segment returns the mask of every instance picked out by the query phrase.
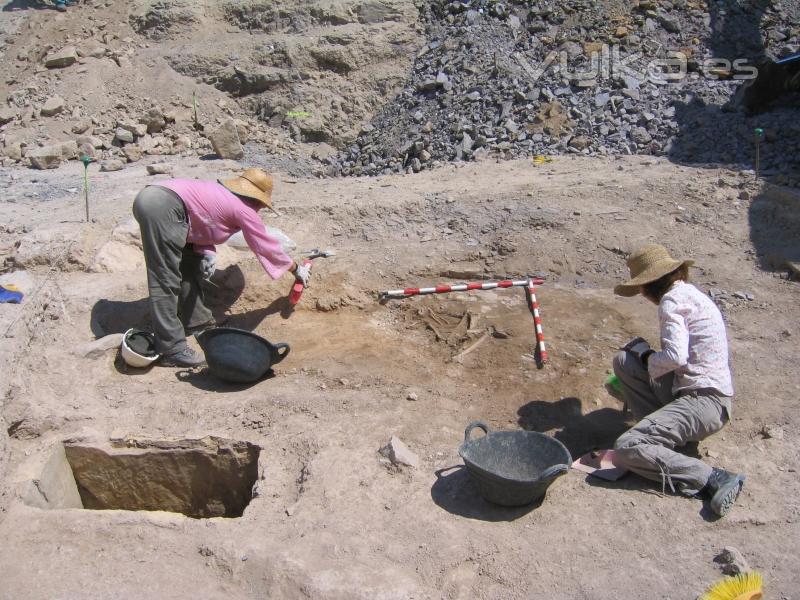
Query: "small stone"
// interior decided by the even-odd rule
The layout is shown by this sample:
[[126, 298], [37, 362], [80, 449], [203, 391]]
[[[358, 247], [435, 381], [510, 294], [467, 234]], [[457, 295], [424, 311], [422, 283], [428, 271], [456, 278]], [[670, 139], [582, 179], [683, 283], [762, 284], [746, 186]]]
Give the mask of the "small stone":
[[575, 136], [569, 141], [569, 146], [578, 150], [582, 150], [586, 148], [590, 145], [591, 141], [587, 136]]
[[122, 161], [118, 159], [110, 159], [101, 163], [100, 171], [105, 172], [118, 171], [123, 169], [124, 165]]
[[618, 38], [621, 38], [627, 36], [629, 31], [627, 27], [623, 26], [619, 26], [615, 31], [614, 36]]
[[47, 99], [40, 111], [42, 116], [47, 117], [53, 116], [62, 112], [65, 107], [65, 102], [63, 98], [59, 96], [54, 96]]
[[146, 132], [151, 134], [160, 132], [166, 127], [167, 119], [160, 109], [152, 108], [140, 119], [140, 122], [144, 124], [146, 128]]
[[79, 147], [85, 145], [90, 146], [95, 149], [102, 148], [104, 142], [99, 138], [94, 136], [88, 135], [81, 135], [75, 140]]
[[605, 106], [609, 102], [610, 98], [610, 93], [598, 93], [595, 97], [595, 105], [597, 108], [601, 108]]
[[679, 33], [681, 29], [680, 23], [678, 19], [676, 18], [662, 13], [658, 15], [658, 19], [664, 29], [671, 33]]
[[49, 169], [55, 169], [61, 164], [63, 157], [62, 149], [60, 145], [50, 145], [27, 151], [27, 157], [30, 162], [31, 167], [42, 170]]
[[389, 459], [395, 466], [407, 466], [413, 468], [417, 468], [419, 464], [419, 457], [415, 454], [396, 436], [392, 436], [388, 444], [379, 450], [379, 453]]
[[130, 131], [126, 129], [120, 128], [116, 128], [114, 136], [114, 140], [122, 144], [130, 143], [134, 142], [134, 134]]
[[128, 131], [136, 137], [142, 137], [147, 134], [147, 125], [142, 123], [134, 123], [125, 121], [121, 121], [117, 123], [117, 129], [123, 129]]
[[784, 431], [782, 427], [773, 423], [772, 425], [765, 425], [761, 431], [761, 435], [766, 439], [775, 439], [780, 440], [784, 439]]
[[632, 129], [631, 132], [631, 136], [632, 140], [638, 144], [646, 144], [652, 141], [652, 137], [648, 131], [643, 127], [639, 126]]
[[21, 141], [17, 140], [6, 140], [5, 145], [3, 149], [3, 155], [6, 157], [15, 161], [18, 161], [22, 159], [22, 145]]
[[407, 396], [407, 400], [412, 401], [417, 401], [418, 399], [418, 395], [414, 392], [409, 392]]
[[0, 107], [0, 125], [4, 125], [14, 120], [18, 115], [18, 111], [11, 107]]
[[621, 91], [623, 95], [633, 100], [640, 100], [641, 96], [641, 93], [639, 89], [625, 88]]
[[129, 162], [135, 162], [139, 161], [143, 157], [143, 153], [140, 147], [134, 144], [130, 144], [123, 148], [123, 153], [126, 158]]
[[468, 133], [464, 132], [462, 141], [461, 146], [464, 150], [471, 150], [473, 146], [474, 142], [472, 138]]
[[76, 49], [72, 46], [67, 46], [57, 52], [48, 55], [45, 59], [45, 66], [48, 68], [62, 68], [69, 67], [77, 61], [78, 57]]
[[108, 335], [91, 342], [82, 345], [75, 349], [74, 353], [78, 356], [85, 358], [98, 358], [109, 350], [115, 349], [120, 347], [124, 336], [122, 333]]
[[713, 560], [722, 566], [723, 573], [727, 575], [736, 575], [750, 571], [750, 567], [741, 552], [735, 547], [730, 546], [724, 548]]
[[156, 164], [147, 165], [146, 170], [149, 175], [172, 175], [173, 171], [173, 167], [166, 163], [154, 163]]
[[234, 119], [228, 119], [218, 128], [209, 135], [209, 139], [216, 154], [222, 159], [231, 159], [238, 160], [244, 157], [244, 151], [241, 144]]
[[73, 125], [71, 129], [71, 133], [78, 135], [86, 134], [91, 129], [92, 125], [91, 121], [88, 119], [82, 119]]
[[79, 151], [77, 141], [71, 140], [63, 143], [57, 144], [61, 151], [62, 157], [65, 160], [71, 160], [79, 158]]

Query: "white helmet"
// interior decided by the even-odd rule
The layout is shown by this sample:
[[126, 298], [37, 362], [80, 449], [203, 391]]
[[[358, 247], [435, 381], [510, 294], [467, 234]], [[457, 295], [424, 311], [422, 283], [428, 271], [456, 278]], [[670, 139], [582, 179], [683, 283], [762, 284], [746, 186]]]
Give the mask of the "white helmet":
[[155, 339], [153, 334], [148, 332], [131, 328], [125, 333], [121, 345], [121, 355], [126, 364], [132, 367], [139, 368], [144, 368], [151, 365], [160, 358], [160, 354], [156, 353], [155, 348]]

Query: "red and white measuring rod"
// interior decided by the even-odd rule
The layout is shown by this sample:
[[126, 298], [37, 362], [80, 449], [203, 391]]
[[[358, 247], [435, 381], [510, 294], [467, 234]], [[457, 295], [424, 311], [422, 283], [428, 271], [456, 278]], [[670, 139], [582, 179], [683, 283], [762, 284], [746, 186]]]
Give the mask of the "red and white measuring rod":
[[495, 282], [476, 282], [461, 284], [452, 284], [438, 285], [434, 287], [422, 288], [417, 287], [386, 291], [379, 294], [381, 299], [396, 298], [404, 298], [412, 296], [456, 292], [479, 290], [489, 290], [516, 287], [528, 287], [529, 281], [536, 285], [544, 284], [543, 280], [538, 279], [526, 280], [506, 280]]
[[529, 307], [534, 319], [536, 336], [539, 353], [540, 362], [544, 364], [548, 362], [548, 357], [545, 345], [538, 302], [535, 292], [535, 287], [537, 280], [530, 279], [526, 283], [526, 296], [529, 303]]

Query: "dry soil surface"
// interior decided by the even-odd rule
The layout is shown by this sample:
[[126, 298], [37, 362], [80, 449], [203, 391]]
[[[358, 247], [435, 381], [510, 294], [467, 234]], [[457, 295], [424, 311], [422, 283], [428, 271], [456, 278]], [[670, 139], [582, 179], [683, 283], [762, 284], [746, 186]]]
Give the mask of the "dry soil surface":
[[[615, 159], [562, 158], [537, 167], [529, 161], [473, 163], [417, 174], [343, 180], [306, 180], [278, 174], [274, 199], [283, 216], [263, 218], [295, 239], [299, 249], [333, 248], [337, 256], [315, 261], [312, 285], [293, 312], [285, 302], [290, 280], [270, 281], [248, 251], [221, 247], [221, 266], [208, 293], [219, 319], [293, 347], [272, 378], [251, 386], [223, 385], [207, 373], [157, 367], [141, 372], [124, 367], [113, 350], [91, 357], [80, 354], [93, 339], [148, 323], [145, 276], [129, 209], [136, 191], [153, 180], [142, 165], [90, 176], [92, 223], [83, 223], [82, 166], [76, 163], [55, 171], [0, 170], [6, 194], [0, 209], [6, 282], [17, 282], [26, 294], [23, 304], [0, 306], [2, 408], [0, 526], [0, 598], [587, 598], [694, 598], [722, 574], [713, 559], [723, 546], [735, 546], [764, 575], [769, 598], [797, 598], [798, 482], [797, 368], [798, 288], [780, 266], [798, 257], [797, 193], [756, 183], [752, 173], [682, 167], [656, 158]], [[677, 255], [695, 257], [694, 283], [715, 295], [727, 321], [737, 393], [732, 423], [698, 447], [705, 461], [749, 476], [741, 498], [727, 518], [713, 519], [701, 501], [678, 497], [634, 476], [605, 484], [573, 471], [555, 481], [541, 504], [521, 509], [501, 509], [479, 498], [457, 454], [466, 424], [480, 418], [499, 430], [523, 428], [542, 431], [563, 441], [573, 454], [608, 446], [626, 426], [620, 404], [602, 386], [616, 348], [637, 334], [657, 341], [656, 309], [641, 299], [615, 298], [610, 288], [625, 275], [624, 254], [645, 241], [660, 241]], [[35, 508], [30, 491], [41, 478], [41, 463], [66, 439], [93, 437], [168, 440], [211, 435], [260, 445], [263, 473], [255, 497], [240, 518], [193, 519], [176, 513]], [[540, 370], [533, 359], [533, 323], [520, 290], [430, 296], [378, 303], [377, 292], [406, 286], [529, 275], [546, 275], [539, 297], [551, 361]], [[175, 176], [218, 178], [241, 167], [231, 161], [175, 160]], [[419, 456], [419, 468], [393, 467], [378, 451], [394, 434]]]

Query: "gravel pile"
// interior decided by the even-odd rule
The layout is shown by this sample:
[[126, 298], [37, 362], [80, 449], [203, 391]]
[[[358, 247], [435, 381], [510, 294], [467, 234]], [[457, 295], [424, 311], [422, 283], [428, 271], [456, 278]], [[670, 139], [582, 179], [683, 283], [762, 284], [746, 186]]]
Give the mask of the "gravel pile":
[[[572, 153], [588, 155], [639, 154], [666, 155], [677, 161], [693, 163], [723, 163], [753, 166], [756, 126], [766, 131], [761, 143], [761, 171], [775, 176], [779, 183], [800, 185], [800, 123], [797, 96], [786, 96], [760, 115], [748, 116], [731, 102], [741, 81], [730, 76], [747, 76], [749, 67], [765, 57], [781, 58], [800, 49], [800, 3], [789, 1], [688, 2], [555, 0], [534, 2], [477, 0], [457, 2], [434, 0], [421, 7], [428, 41], [418, 54], [405, 88], [373, 118], [350, 147], [332, 160], [332, 171], [342, 175], [370, 175], [394, 172], [414, 172], [451, 160], [470, 160], [491, 155], [507, 158]], [[729, 62], [707, 62], [712, 58]]]

